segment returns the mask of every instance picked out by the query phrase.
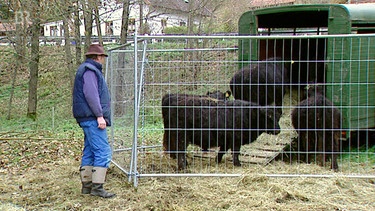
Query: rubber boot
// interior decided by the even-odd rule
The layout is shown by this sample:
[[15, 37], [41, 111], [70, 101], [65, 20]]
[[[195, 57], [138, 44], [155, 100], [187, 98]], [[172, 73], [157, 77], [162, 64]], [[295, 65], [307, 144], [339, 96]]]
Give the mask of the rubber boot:
[[93, 166], [82, 166], [80, 169], [80, 173], [82, 185], [81, 193], [84, 194], [89, 194], [91, 193], [92, 185], [92, 172]]
[[115, 194], [111, 193], [108, 192], [104, 190], [103, 185], [105, 183], [105, 179], [107, 170], [107, 168], [101, 167], [94, 167], [92, 171], [92, 182], [91, 195], [95, 196], [99, 196], [105, 198], [110, 198], [116, 196]]

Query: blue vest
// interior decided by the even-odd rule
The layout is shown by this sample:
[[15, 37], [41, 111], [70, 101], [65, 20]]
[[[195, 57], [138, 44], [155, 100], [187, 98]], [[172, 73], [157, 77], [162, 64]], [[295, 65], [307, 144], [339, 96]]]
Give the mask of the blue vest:
[[111, 125], [111, 117], [110, 100], [110, 96], [106, 82], [101, 71], [93, 65], [87, 62], [83, 62], [85, 63], [81, 64], [77, 71], [75, 78], [73, 93], [73, 103], [72, 108], [74, 117], [78, 123], [83, 121], [96, 120], [97, 118], [90, 108], [85, 98], [83, 91], [83, 74], [87, 71], [92, 71], [96, 74], [98, 81], [98, 88], [100, 101], [102, 108], [103, 116], [107, 123], [107, 127]]

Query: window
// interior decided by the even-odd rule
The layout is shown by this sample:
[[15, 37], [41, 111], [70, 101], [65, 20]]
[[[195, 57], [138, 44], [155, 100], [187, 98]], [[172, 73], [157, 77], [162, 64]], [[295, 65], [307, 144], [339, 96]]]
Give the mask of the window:
[[61, 26], [58, 28], [60, 28], [59, 32], [59, 36], [63, 36], [64, 34], [63, 35], [64, 30], [63, 29], [63, 25], [59, 25]]
[[129, 18], [128, 25], [128, 35], [133, 35], [135, 32], [135, 26], [136, 28], [135, 23], [135, 18]]
[[163, 18], [162, 20], [161, 18], [161, 33], [165, 33], [165, 29], [167, 26], [167, 19]]
[[111, 22], [106, 22], [105, 25], [105, 34], [108, 35], [113, 35], [113, 21], [109, 21]]
[[59, 36], [57, 35], [58, 31], [57, 26], [50, 26], [50, 36]]
[[167, 19], [164, 19], [164, 17], [161, 21], [161, 25], [164, 29], [167, 25]]

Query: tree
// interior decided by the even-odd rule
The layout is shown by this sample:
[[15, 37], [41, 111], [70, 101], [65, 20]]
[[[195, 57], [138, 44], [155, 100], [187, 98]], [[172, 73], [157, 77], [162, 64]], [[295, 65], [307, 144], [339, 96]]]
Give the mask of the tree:
[[97, 3], [94, 7], [95, 19], [97, 31], [98, 34], [99, 44], [103, 45], [103, 41], [101, 29], [100, 15], [99, 12], [98, 5]]
[[[25, 55], [25, 49], [24, 45], [16, 44], [16, 40], [24, 40], [20, 38], [22, 36], [23, 32], [23, 22], [16, 24], [16, 29], [19, 29], [14, 31], [12, 30], [14, 25], [9, 24], [8, 26], [10, 31], [7, 35], [8, 40], [10, 40], [13, 44], [14, 49], [15, 48], [16, 52], [18, 52], [21, 54], [16, 54], [16, 60], [20, 62], [15, 62], [15, 64], [13, 68], [13, 75], [11, 84], [12, 84], [10, 92], [10, 96], [8, 106], [7, 120], [11, 118], [12, 103], [14, 94], [14, 90], [18, 71], [23, 69], [25, 64], [21, 61], [24, 61]], [[6, 1], [8, 2], [3, 2], [1, 5], [1, 16], [3, 20], [7, 20], [9, 23], [14, 22], [15, 16], [14, 11], [19, 11], [14, 9], [16, 8], [20, 8], [20, 4], [15, 4], [15, 3], [11, 1]], [[17, 39], [13, 39], [13, 37], [16, 37]]]
[[[69, 73], [70, 77], [70, 84], [73, 89], [74, 80], [74, 77], [75, 69], [73, 65], [73, 60], [72, 56], [71, 47], [70, 42], [71, 44], [70, 33], [70, 29], [69, 25], [71, 25], [72, 9], [74, 9], [74, 7], [73, 7], [68, 4], [64, 4], [65, 5], [61, 5], [61, 6], [63, 10], [63, 18], [64, 16], [63, 23], [64, 37], [65, 43], [64, 47], [65, 55], [65, 59]], [[63, 1], [66, 3], [67, 3], [66, 0]]]
[[[77, 67], [81, 64], [82, 50], [81, 45], [82, 41], [81, 40], [80, 29], [81, 21], [79, 13], [80, 11], [80, 0], [74, 0], [73, 17], [74, 23], [74, 27], [75, 53], [76, 53], [75, 58], [75, 62], [76, 60], [75, 66]], [[74, 78], [71, 79], [74, 80]]]
[[5, 1], [0, 3], [0, 18], [3, 20], [8, 20], [13, 17], [14, 17], [14, 11], [11, 10], [9, 1], [7, 2], [6, 3]]
[[39, 54], [39, 40], [41, 28], [40, 25], [41, 22], [40, 17], [40, 0], [31, 0], [29, 9], [30, 8], [32, 12], [30, 14], [32, 24], [31, 27], [31, 52], [29, 64], [30, 77], [29, 82], [28, 108], [27, 113], [27, 117], [32, 118], [34, 121], [37, 117], [37, 97], [38, 79], [39, 59], [40, 55]]
[[[187, 30], [187, 34], [191, 35], [196, 34], [201, 34], [204, 30], [203, 24], [205, 16], [208, 20], [213, 17], [214, 12], [222, 2], [222, 0], [189, 0], [188, 4], [188, 13]], [[191, 64], [192, 68], [194, 79], [198, 74], [201, 70], [201, 65], [194, 61], [199, 61], [202, 57], [203, 52], [198, 52], [193, 51], [189, 52], [186, 52], [186, 57], [193, 63]], [[191, 49], [203, 47], [206, 45], [206, 39], [201, 43], [198, 42], [198, 40], [188, 39], [186, 44], [187, 48]], [[210, 31], [206, 31], [206, 33], [210, 33]]]
[[129, 14], [130, 0], [123, 0], [123, 5], [122, 20], [120, 36], [120, 42], [121, 44], [125, 44], [127, 39], [128, 24], [129, 18]]
[[85, 30], [85, 45], [84, 47], [86, 53], [89, 46], [91, 43], [92, 32], [93, 20], [93, 8], [92, 3], [96, 3], [91, 0], [83, 0], [83, 5], [82, 3], [83, 9], [84, 24]]
[[[127, 45], [125, 45], [127, 41], [128, 22], [129, 18], [129, 14], [130, 0], [123, 0], [122, 6], [123, 4], [122, 19], [120, 37], [120, 42], [122, 45], [121, 49], [125, 49]], [[115, 84], [122, 84], [126, 81], [126, 77], [124, 73], [123, 69], [125, 66], [125, 60], [126, 56], [124, 52], [119, 52], [118, 54], [114, 54], [117, 56], [117, 68], [116, 68], [112, 71], [113, 77], [115, 81]], [[114, 98], [116, 102], [124, 102], [125, 95], [126, 91], [124, 86], [119, 86], [115, 89], [116, 91], [113, 97]], [[114, 109], [114, 115], [122, 115], [124, 111], [124, 104], [120, 103], [116, 103]]]
[[210, 6], [214, 8], [213, 13], [215, 17], [211, 17], [207, 22], [211, 23], [208, 26], [210, 32], [238, 32], [238, 21], [240, 17], [244, 12], [248, 11], [251, 5], [252, 1], [246, 0], [216, 0], [217, 4]]
[[16, 26], [16, 28], [15, 32], [10, 34], [8, 37], [12, 42], [18, 57], [17, 60], [21, 62], [20, 63], [24, 64], [27, 56], [26, 54], [26, 50], [27, 30], [29, 25], [28, 21], [28, 17], [30, 13], [26, 10], [27, 7], [26, 2], [11, 1], [12, 9], [12, 10], [16, 11], [16, 14], [14, 18], [14, 22]]

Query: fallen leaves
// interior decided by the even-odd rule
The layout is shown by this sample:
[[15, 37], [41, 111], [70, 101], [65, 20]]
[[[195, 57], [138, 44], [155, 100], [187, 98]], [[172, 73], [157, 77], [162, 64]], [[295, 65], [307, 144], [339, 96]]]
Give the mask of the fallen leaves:
[[26, 133], [20, 134], [16, 134], [12, 133], [6, 134], [4, 132], [0, 138], [0, 144], [2, 153], [0, 155], [0, 161], [1, 173], [6, 171], [7, 173], [14, 174], [18, 174], [21, 172], [42, 164], [55, 162], [62, 158], [70, 157], [75, 159], [79, 159], [82, 145], [81, 141], [73, 137], [67, 138], [56, 138], [48, 132], [43, 133], [43, 132], [38, 132], [38, 136]]

